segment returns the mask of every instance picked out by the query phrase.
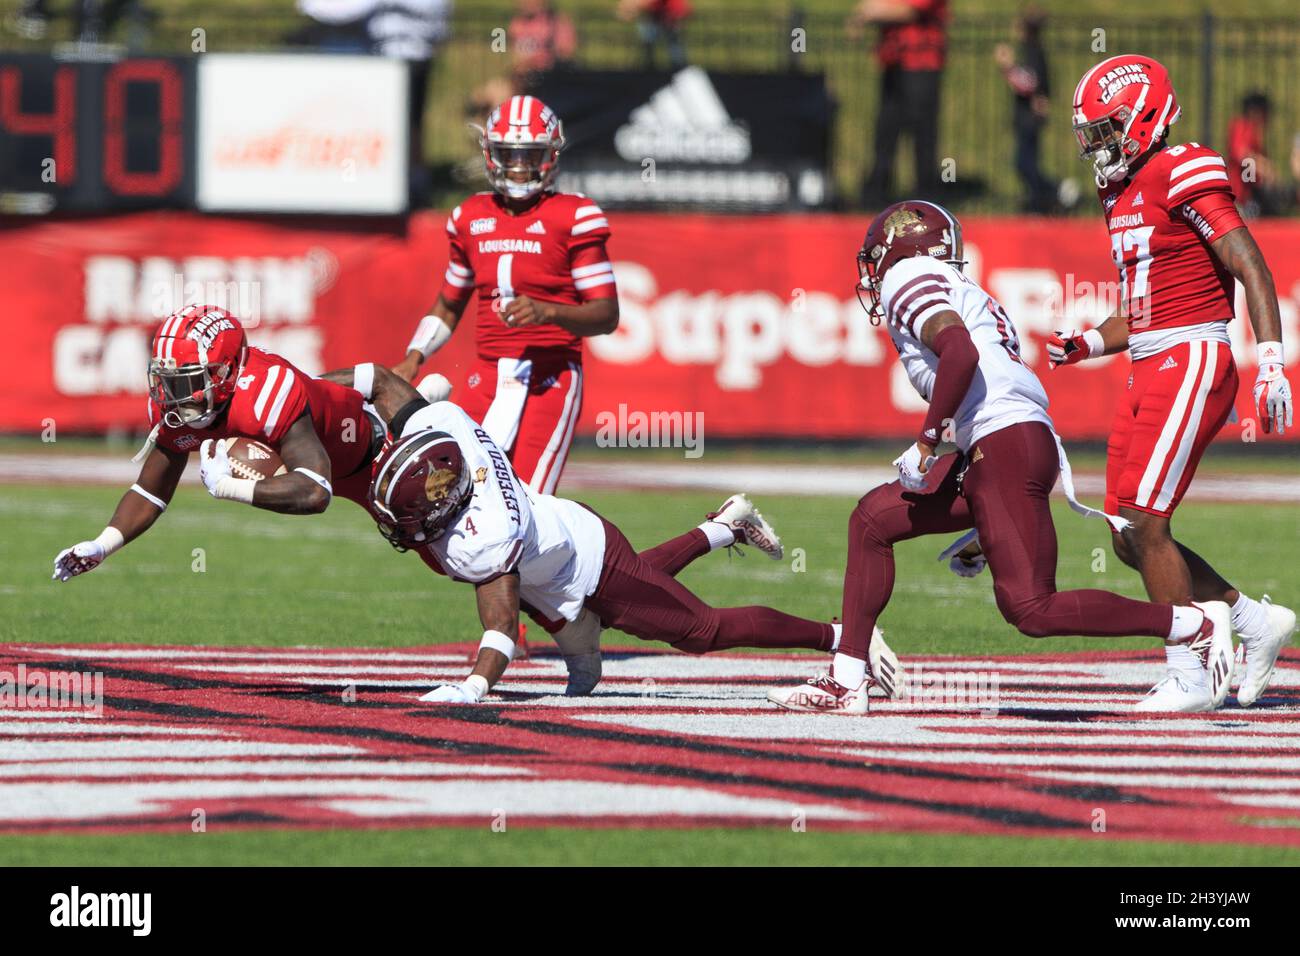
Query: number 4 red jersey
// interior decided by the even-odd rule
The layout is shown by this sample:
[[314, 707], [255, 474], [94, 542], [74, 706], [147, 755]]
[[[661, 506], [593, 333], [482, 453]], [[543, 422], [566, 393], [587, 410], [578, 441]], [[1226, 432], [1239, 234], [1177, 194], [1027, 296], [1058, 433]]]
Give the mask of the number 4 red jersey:
[[579, 194], [545, 192], [524, 214], [512, 215], [494, 192], [479, 192], [454, 209], [446, 224], [451, 254], [441, 293], [449, 303], [465, 303], [474, 291], [478, 291], [476, 342], [479, 358], [521, 357], [526, 349], [548, 348], [581, 356], [581, 338], [553, 324], [511, 329], [500, 320], [500, 310], [520, 294], [536, 300], [571, 305], [617, 295], [612, 267], [604, 246], [611, 233], [604, 213], [593, 201]]
[[[372, 427], [359, 392], [328, 381], [310, 377], [276, 354], [250, 347], [245, 364], [240, 368], [234, 393], [225, 412], [207, 429], [161, 425], [155, 440], [160, 447], [186, 453], [197, 450], [205, 438], [242, 437], [259, 441], [277, 450], [292, 424], [306, 411], [311, 415], [313, 426], [329, 458], [332, 478], [335, 482], [353, 473], [366, 461], [372, 449]], [[159, 417], [156, 404], [149, 401], [150, 424], [156, 424]]]
[[[1224, 159], [1213, 150], [1193, 142], [1155, 152], [1131, 177], [1098, 190], [1112, 243], [1112, 257], [1120, 271], [1121, 305], [1129, 315], [1130, 347], [1136, 359], [1190, 338], [1211, 337], [1190, 327], [1230, 322], [1234, 315], [1234, 280], [1210, 249], [1211, 242], [1244, 224], [1236, 210]], [[1211, 336], [1226, 341], [1226, 328]]]

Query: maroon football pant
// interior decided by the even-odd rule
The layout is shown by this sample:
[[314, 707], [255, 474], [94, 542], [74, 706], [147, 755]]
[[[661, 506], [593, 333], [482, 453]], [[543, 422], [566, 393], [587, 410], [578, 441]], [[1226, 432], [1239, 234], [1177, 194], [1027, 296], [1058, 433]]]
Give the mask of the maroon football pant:
[[829, 651], [834, 640], [831, 624], [810, 621], [761, 606], [712, 608], [671, 576], [709, 548], [705, 534], [697, 529], [638, 555], [618, 528], [602, 518], [606, 536], [604, 565], [599, 584], [586, 603], [606, 627], [614, 627], [641, 639], [665, 642], [684, 652], [700, 654], [740, 647], [761, 648], [801, 648]]
[[1004, 618], [1026, 635], [1036, 637], [1060, 635], [1168, 637], [1172, 622], [1172, 607], [1128, 599], [1103, 590], [1056, 591], [1057, 542], [1048, 498], [1058, 476], [1059, 462], [1055, 439], [1047, 425], [1022, 422], [983, 437], [971, 451], [965, 475], [958, 481], [963, 458], [955, 454], [943, 456], [933, 467], [926, 493], [906, 492], [898, 481], [877, 488], [862, 497], [850, 520], [847, 565], [843, 601], [843, 632], [839, 652], [866, 659], [873, 627], [891, 596], [895, 574], [893, 543], [914, 537], [977, 528], [993, 581], [996, 603]]

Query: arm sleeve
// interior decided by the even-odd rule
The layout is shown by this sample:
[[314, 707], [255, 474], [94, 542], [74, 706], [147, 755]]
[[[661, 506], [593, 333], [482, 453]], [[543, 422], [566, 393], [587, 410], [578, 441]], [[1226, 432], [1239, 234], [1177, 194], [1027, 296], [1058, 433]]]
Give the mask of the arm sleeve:
[[1209, 243], [1238, 228], [1244, 228], [1245, 224], [1236, 208], [1232, 195], [1221, 190], [1216, 190], [1199, 195], [1183, 205], [1183, 217], [1193, 226], [1204, 241]]
[[969, 389], [979, 363], [979, 353], [965, 325], [953, 325], [943, 329], [934, 340], [933, 351], [940, 357], [929, 406], [919, 440], [931, 446], [937, 445], [943, 436], [945, 422], [953, 419]]
[[446, 228], [449, 244], [449, 258], [440, 293], [448, 302], [459, 303], [468, 300], [475, 287], [475, 275], [458, 230], [458, 224], [461, 208], [457, 207], [447, 219]]
[[580, 299], [584, 302], [600, 298], [617, 297], [617, 291], [613, 269], [605, 247], [605, 242], [601, 241], [592, 243], [586, 243], [571, 251], [570, 258], [571, 277]]

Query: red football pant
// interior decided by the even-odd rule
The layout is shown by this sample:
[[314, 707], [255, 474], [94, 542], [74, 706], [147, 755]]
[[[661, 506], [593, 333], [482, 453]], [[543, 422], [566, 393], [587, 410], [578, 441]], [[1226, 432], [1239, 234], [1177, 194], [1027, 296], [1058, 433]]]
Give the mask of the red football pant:
[[701, 654], [740, 647], [763, 648], [804, 648], [829, 652], [834, 636], [832, 625], [795, 617], [767, 607], [712, 608], [650, 560], [662, 561], [669, 567], [674, 561], [688, 561], [687, 554], [697, 555], [702, 542], [707, 549], [707, 538], [697, 529], [647, 552], [651, 560], [635, 552], [623, 534], [614, 525], [602, 518], [606, 536], [604, 564], [599, 584], [586, 603], [606, 627], [615, 627], [643, 640], [663, 641], [686, 653]]
[[1106, 511], [1113, 513], [1123, 506], [1163, 516], [1171, 515], [1189, 486], [1202, 455], [1230, 415], [1237, 393], [1238, 377], [1229, 345], [1210, 341], [1183, 343], [1151, 357], [1132, 362], [1129, 386], [1117, 410], [1108, 444]]
[[[570, 448], [582, 401], [582, 368], [570, 352], [530, 355], [533, 365], [526, 398], [519, 414], [516, 437], [509, 448], [504, 448], [517, 475], [536, 493], [553, 494], [559, 482]], [[482, 424], [497, 395], [497, 362], [477, 357], [470, 365], [463, 384], [453, 392], [452, 399], [475, 421]]]
[[843, 600], [843, 632], [839, 652], [866, 659], [873, 627], [891, 596], [895, 574], [893, 543], [919, 536], [977, 528], [993, 581], [996, 604], [1006, 620], [1030, 637], [1061, 635], [1168, 637], [1172, 624], [1172, 607], [1128, 599], [1104, 590], [1056, 591], [1057, 543], [1048, 496], [1056, 481], [1060, 464], [1052, 431], [1040, 423], [1021, 423], [983, 437], [971, 452], [969, 465], [959, 485], [961, 456], [946, 454], [933, 466], [928, 493], [907, 493], [897, 481], [876, 488], [861, 499], [850, 520], [847, 567]]

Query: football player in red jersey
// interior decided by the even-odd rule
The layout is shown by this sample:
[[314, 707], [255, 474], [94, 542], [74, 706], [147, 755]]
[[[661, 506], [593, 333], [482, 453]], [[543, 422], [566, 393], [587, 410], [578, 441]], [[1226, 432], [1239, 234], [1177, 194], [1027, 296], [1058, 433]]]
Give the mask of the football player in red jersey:
[[[1125, 55], [1108, 58], [1084, 74], [1073, 95], [1073, 121], [1082, 156], [1091, 160], [1121, 282], [1120, 310], [1097, 329], [1053, 335], [1047, 348], [1054, 367], [1128, 350], [1132, 364], [1127, 393], [1119, 405], [1108, 446], [1106, 510], [1116, 510], [1134, 524], [1131, 530], [1114, 536], [1115, 554], [1140, 572], [1152, 600], [1185, 605], [1190, 599], [1228, 602], [1246, 661], [1237, 699], [1246, 707], [1266, 688], [1279, 653], [1295, 629], [1296, 613], [1268, 601], [1256, 602], [1228, 583], [1205, 560], [1172, 537], [1169, 520], [1188, 487], [1202, 454], [1231, 413], [1239, 384], [1226, 328], [1234, 316], [1234, 279], [1242, 283], [1258, 349], [1259, 370], [1253, 393], [1262, 430], [1283, 432], [1292, 425], [1292, 396], [1285, 374], [1278, 299], [1264, 258], [1236, 209], [1223, 157], [1196, 142], [1170, 147], [1167, 132], [1181, 112], [1166, 69], [1148, 56]], [[1194, 670], [1183, 648], [1169, 647], [1169, 674], [1152, 692], [1171, 701], [1195, 693], [1184, 676]]]
[[449, 340], [476, 289], [478, 293], [476, 321], [477, 356], [455, 400], [508, 453], [514, 469], [535, 492], [552, 493], [559, 482], [581, 405], [583, 337], [610, 333], [618, 327], [619, 311], [613, 269], [605, 248], [611, 230], [601, 208], [583, 195], [558, 193], [552, 186], [564, 140], [560, 119], [537, 98], [517, 94], [490, 114], [480, 140], [491, 191], [475, 194], [455, 208], [445, 224], [451, 251], [442, 289], [431, 312], [422, 319], [403, 360], [393, 371], [412, 382], [421, 363]]
[[[95, 538], [62, 550], [54, 561], [54, 579], [65, 581], [95, 568], [109, 555], [146, 531], [168, 506], [193, 451], [200, 450], [201, 478], [211, 495], [282, 513], [309, 514], [324, 511], [336, 493], [367, 507], [370, 467], [382, 448], [385, 433], [381, 422], [364, 409], [361, 394], [354, 389], [309, 377], [278, 355], [248, 346], [243, 325], [224, 308], [191, 304], [163, 321], [155, 336], [149, 370], [149, 417], [154, 426], [138, 479], [123, 497], [105, 529]], [[234, 436], [257, 440], [277, 450], [287, 473], [258, 481], [234, 476], [222, 439]]]

